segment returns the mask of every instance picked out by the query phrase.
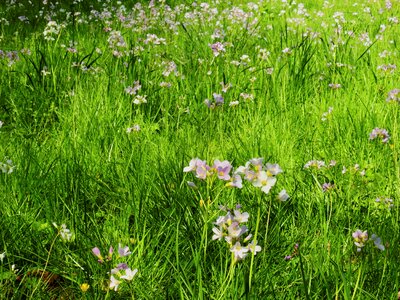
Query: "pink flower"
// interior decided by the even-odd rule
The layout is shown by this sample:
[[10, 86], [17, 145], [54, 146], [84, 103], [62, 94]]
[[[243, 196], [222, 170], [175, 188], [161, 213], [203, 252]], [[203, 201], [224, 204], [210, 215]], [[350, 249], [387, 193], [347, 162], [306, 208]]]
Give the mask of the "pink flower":
[[230, 180], [230, 178], [231, 178], [229, 174], [232, 168], [232, 166], [229, 161], [226, 160], [224, 161], [215, 160], [214, 163], [213, 168], [216, 170], [218, 178], [222, 180]]
[[120, 257], [124, 257], [130, 255], [132, 252], [129, 251], [129, 247], [128, 246], [122, 247], [121, 248], [121, 244], [119, 244], [118, 252]]

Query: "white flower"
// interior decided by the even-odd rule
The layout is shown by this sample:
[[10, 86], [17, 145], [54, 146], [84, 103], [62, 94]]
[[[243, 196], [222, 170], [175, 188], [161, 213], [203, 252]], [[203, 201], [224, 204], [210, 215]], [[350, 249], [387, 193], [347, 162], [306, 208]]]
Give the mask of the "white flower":
[[132, 280], [134, 276], [135, 276], [138, 271], [137, 269], [132, 270], [129, 268], [128, 267], [125, 271], [125, 275], [120, 276], [120, 279], [124, 279], [129, 281]]
[[231, 246], [230, 251], [234, 253], [235, 260], [237, 261], [242, 259], [246, 257], [249, 250], [247, 247], [242, 247], [240, 243], [241, 242], [236, 242], [236, 243], [232, 248]]
[[73, 235], [72, 234], [68, 228], [67, 230], [66, 224], [62, 224], [60, 230], [60, 234], [61, 238], [65, 241], [69, 241], [71, 240]]
[[109, 287], [110, 289], [114, 289], [114, 291], [117, 291], [118, 287], [121, 282], [121, 281], [118, 280], [112, 275], [111, 274]]
[[278, 195], [278, 200], [282, 201], [283, 202], [287, 200], [288, 198], [289, 200], [289, 196], [286, 191], [287, 190], [282, 190]]
[[6, 255], [6, 252], [4, 252], [0, 254], [0, 260], [2, 264], [3, 262], [3, 261]]
[[259, 253], [261, 250], [261, 246], [257, 245], [257, 241], [254, 241], [254, 240], [250, 243], [249, 243], [247, 247], [248, 247], [249, 251], [255, 255], [256, 255], [258, 251]]
[[234, 210], [234, 220], [238, 222], [239, 223], [241, 223], [248, 222], [249, 214], [250, 213], [244, 212], [242, 213], [238, 210]]
[[253, 186], [258, 187], [260, 187], [263, 192], [267, 194], [269, 193], [270, 189], [274, 186], [276, 182], [276, 179], [277, 178], [268, 176], [267, 172], [263, 171], [259, 172], [255, 181], [253, 181]]
[[134, 104], [139, 105], [145, 103], [147, 103], [146, 95], [142, 96], [141, 95], [137, 95], [133, 101]]
[[218, 240], [222, 239], [224, 235], [222, 230], [219, 229], [215, 227], [213, 227], [212, 230], [214, 233], [213, 237], [212, 235], [212, 240]]

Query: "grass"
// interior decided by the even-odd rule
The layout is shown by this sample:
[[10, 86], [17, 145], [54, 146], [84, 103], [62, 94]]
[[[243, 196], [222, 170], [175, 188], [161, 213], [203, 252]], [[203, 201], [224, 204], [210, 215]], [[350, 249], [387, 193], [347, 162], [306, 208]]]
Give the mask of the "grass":
[[[146, 2], [126, 1], [122, 4], [111, 0], [91, 4], [81, 1], [64, 4], [36, 1], [9, 1], [0, 11], [0, 144], [1, 180], [0, 223], [0, 293], [4, 299], [349, 299], [395, 299], [399, 291], [399, 157], [398, 100], [387, 102], [388, 92], [400, 87], [398, 70], [394, 66], [398, 58], [398, 1], [383, 3], [341, 1], [331, 6], [319, 0], [303, 6], [279, 1], [257, 2], [257, 7], [235, 1], [193, 5], [183, 1], [157, 2], [152, 6]], [[243, 188], [229, 188], [214, 173], [203, 180], [183, 170], [195, 156], [212, 166], [215, 159], [230, 161], [234, 171], [254, 158], [264, 157], [264, 163], [278, 163], [284, 172], [276, 176], [276, 183], [267, 194], [243, 178]], [[233, 210], [238, 203], [250, 216], [246, 225], [261, 248], [261, 252], [238, 261], [230, 250], [235, 241], [213, 240], [213, 228], [218, 217], [227, 215], [221, 205]], [[130, 280], [119, 279], [125, 271], [112, 275], [121, 281], [116, 292], [110, 284], [111, 272], [120, 262], [138, 273]], [[374, 128], [386, 129], [390, 137], [388, 143], [368, 138]], [[359, 252], [352, 234], [358, 229], [369, 233]], [[225, 99], [222, 105], [206, 106], [204, 100], [215, 101], [219, 94]], [[372, 234], [379, 236], [385, 248], [382, 252], [374, 245]], [[303, 167], [311, 160], [325, 161], [325, 167]], [[120, 257], [118, 247], [128, 246], [132, 254]], [[278, 201], [278, 193], [284, 189], [290, 197], [287, 201]], [[137, 95], [146, 96], [147, 102], [139, 105], [133, 103]], [[91, 251], [96, 246], [102, 253], [101, 264]], [[213, 50], [211, 45], [221, 41], [224, 50]], [[134, 95], [130, 95], [127, 88], [141, 85]], [[110, 245], [115, 249], [111, 260], [106, 259]], [[191, 188], [186, 182], [192, 181], [197, 187]], [[224, 94], [222, 85], [231, 85]], [[333, 186], [324, 192], [325, 183]]]

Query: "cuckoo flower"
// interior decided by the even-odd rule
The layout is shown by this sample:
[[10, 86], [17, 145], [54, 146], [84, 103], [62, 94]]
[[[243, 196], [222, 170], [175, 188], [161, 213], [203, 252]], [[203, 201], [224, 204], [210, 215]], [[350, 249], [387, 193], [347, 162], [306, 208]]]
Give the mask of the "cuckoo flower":
[[365, 231], [364, 232], [358, 229], [352, 234], [353, 240], [354, 238], [354, 243], [357, 247], [357, 251], [360, 252], [362, 247], [364, 247], [366, 242], [368, 241], [368, 233], [369, 232]]
[[214, 162], [213, 169], [215, 169], [218, 177], [219, 179], [227, 181], [231, 178], [229, 174], [232, 168], [232, 166], [229, 161], [225, 160], [223, 161], [215, 160]]
[[374, 128], [370, 134], [369, 139], [369, 140], [373, 140], [378, 138], [381, 139], [382, 143], [386, 143], [389, 141], [390, 137], [387, 130], [385, 129], [378, 128]]
[[259, 172], [256, 179], [253, 183], [253, 186], [258, 187], [260, 187], [263, 192], [267, 194], [268, 194], [271, 189], [275, 184], [276, 182], [276, 178], [274, 177], [268, 176], [267, 172], [263, 171]]

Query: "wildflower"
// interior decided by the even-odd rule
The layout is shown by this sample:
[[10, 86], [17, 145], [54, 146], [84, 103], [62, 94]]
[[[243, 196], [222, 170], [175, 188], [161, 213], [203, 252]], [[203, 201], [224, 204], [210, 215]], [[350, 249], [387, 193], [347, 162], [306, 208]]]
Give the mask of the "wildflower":
[[139, 105], [145, 103], [147, 103], [147, 98], [146, 100], [147, 95], [141, 96], [142, 95], [138, 95], [138, 97], [137, 95], [133, 101], [134, 104]]
[[147, 34], [147, 38], [144, 40], [144, 44], [150, 44], [150, 43], [154, 45], [159, 45], [163, 44], [164, 45], [166, 44], [166, 40], [163, 38], [159, 38], [157, 35], [153, 34]]
[[377, 203], [381, 203], [383, 205], [389, 207], [387, 208], [391, 208], [395, 205], [393, 205], [393, 200], [390, 198], [379, 198], [379, 197], [375, 199], [376, 204]]
[[14, 170], [15, 166], [14, 166], [12, 161], [10, 160], [6, 160], [6, 163], [4, 163], [0, 162], [0, 169], [3, 173], [7, 174], [11, 174]]
[[240, 97], [244, 98], [242, 99], [246, 101], [250, 101], [254, 100], [254, 96], [253, 94], [241, 93], [240, 92]]
[[196, 168], [196, 174], [195, 176], [200, 179], [206, 179], [207, 175], [211, 174], [210, 173], [210, 167], [205, 162], [200, 161]]
[[329, 107], [327, 112], [324, 112], [322, 115], [321, 119], [322, 121], [326, 121], [331, 113], [332, 113], [333, 109], [333, 107]]
[[120, 279], [124, 279], [128, 281], [132, 280], [134, 276], [135, 276], [138, 271], [137, 269], [131, 270], [130, 268], [126, 268], [128, 269], [125, 269], [125, 275], [120, 276]]
[[128, 133], [135, 132], [139, 132], [141, 129], [139, 124], [137, 124], [133, 125], [133, 126], [126, 129], [127, 134]]
[[257, 245], [257, 241], [254, 241], [253, 239], [253, 241], [249, 243], [247, 247], [248, 247], [248, 249], [252, 254], [257, 255], [255, 254], [258, 254], [256, 253], [261, 251], [261, 246]]
[[337, 83], [331, 83], [327, 85], [329, 86], [329, 87], [334, 90], [341, 88], [341, 84]]
[[394, 72], [397, 68], [398, 67], [394, 64], [390, 64], [386, 65], [380, 65], [376, 68], [379, 70], [383, 70], [381, 71], [387, 72], [394, 73]]
[[163, 82], [165, 81], [161, 82], [160, 82], [159, 86], [162, 87], [170, 88], [171, 87], [171, 83], [167, 82]]
[[92, 250], [92, 253], [98, 258], [98, 262], [101, 263], [105, 262], [104, 261], [103, 256], [102, 258], [101, 253], [98, 247], [94, 247]]
[[57, 224], [53, 222], [53, 226], [57, 228], [61, 238], [64, 241], [71, 241], [73, 235], [70, 230], [66, 227], [66, 224], [61, 224], [63, 225], [59, 226]]
[[198, 158], [196, 158], [192, 159], [189, 163], [189, 166], [185, 167], [184, 166], [183, 172], [190, 172], [195, 171], [198, 166], [204, 163], [205, 165], [205, 161], [203, 161]]
[[215, 160], [214, 162], [213, 169], [215, 169], [217, 173], [218, 178], [222, 180], [230, 180], [230, 178], [231, 178], [229, 174], [232, 168], [232, 166], [229, 161], [226, 160], [224, 161]]
[[387, 130], [385, 129], [378, 128], [374, 128], [370, 134], [369, 139], [369, 140], [373, 140], [378, 138], [381, 139], [382, 143], [387, 143], [390, 138], [390, 137]]
[[3, 126], [4, 122], [0, 120], [0, 128]]
[[228, 187], [237, 188], [241, 188], [243, 187], [242, 183], [242, 179], [240, 175], [236, 174], [235, 174], [231, 177], [230, 181], [225, 185]]
[[212, 230], [214, 233], [213, 237], [212, 235], [212, 240], [221, 240], [224, 236], [223, 230], [221, 228], [219, 229], [215, 227], [213, 227]]
[[225, 48], [224, 44], [223, 44], [220, 42], [216, 42], [216, 43], [209, 45], [212, 51], [213, 51], [213, 55], [216, 57], [218, 57], [221, 53], [226, 51]]
[[70, 241], [72, 239], [73, 235], [70, 231], [71, 230], [67, 229], [66, 224], [62, 224], [60, 228], [60, 234], [61, 238], [65, 241]]
[[362, 247], [364, 247], [366, 242], [368, 241], [368, 232], [366, 231], [362, 232], [362, 231], [358, 229], [354, 232], [353, 232], [352, 236], [354, 240], [354, 243], [357, 247], [357, 251], [360, 252]]
[[121, 281], [118, 280], [112, 275], [111, 274], [109, 287], [110, 289], [114, 289], [114, 291], [117, 291], [118, 288], [121, 282]]
[[275, 176], [283, 172], [279, 165], [277, 164], [273, 164], [267, 163], [266, 166], [267, 171], [268, 175], [272, 175]]
[[119, 244], [118, 251], [119, 257], [124, 257], [130, 255], [132, 252], [129, 251], [129, 247], [128, 246], [122, 247], [121, 248], [121, 244]]
[[333, 167], [338, 163], [334, 160], [332, 160], [330, 161], [328, 166], [331, 167]]
[[267, 172], [263, 171], [261, 171], [257, 174], [257, 178], [253, 182], [253, 186], [258, 187], [260, 187], [263, 192], [267, 194], [269, 193], [270, 189], [274, 186], [276, 182], [276, 178], [274, 177], [268, 176]]
[[324, 192], [326, 192], [332, 190], [335, 186], [333, 184], [329, 183], [324, 183], [322, 186], [323, 193]]
[[234, 210], [234, 220], [239, 223], [243, 223], [248, 222], [249, 214], [250, 213], [244, 212], [242, 213], [238, 210]]
[[3, 263], [3, 261], [6, 255], [6, 252], [4, 252], [0, 254], [0, 262]]
[[166, 61], [168, 62], [163, 62], [163, 65], [165, 65], [165, 67], [162, 73], [163, 76], [166, 77], [170, 76], [171, 73], [176, 76], [179, 76], [180, 72], [179, 74], [176, 63], [173, 61]]
[[62, 26], [58, 24], [54, 21], [49, 21], [47, 24], [43, 33], [44, 37], [45, 40], [49, 41], [53, 41], [55, 40], [53, 36], [56, 35], [58, 35], [60, 31]]
[[372, 234], [371, 236], [371, 240], [373, 241], [375, 246], [380, 250], [383, 251], [385, 250], [385, 247], [386, 246], [382, 245], [381, 238], [376, 235], [377, 234]]
[[107, 259], [109, 262], [112, 258], [113, 252], [114, 250], [112, 246], [110, 246], [108, 253]]
[[233, 107], [239, 105], [239, 101], [235, 100], [237, 101], [231, 101], [229, 104], [230, 107]]
[[221, 94], [213, 93], [213, 97], [215, 101], [215, 103], [218, 107], [218, 105], [222, 105], [224, 103], [224, 99]]
[[395, 102], [400, 103], [400, 89], [395, 89], [391, 90], [388, 94], [388, 97], [386, 99], [387, 102]]
[[279, 201], [283, 202], [289, 199], [289, 195], [287, 194], [286, 190], [282, 190], [281, 193], [280, 191], [277, 197]]
[[284, 54], [288, 55], [292, 54], [292, 50], [291, 49], [287, 47], [288, 48], [283, 49], [282, 52]]
[[235, 221], [227, 228], [228, 234], [228, 240], [226, 241], [230, 242], [232, 239], [236, 239], [238, 238], [242, 235], [248, 231], [248, 230], [247, 226], [243, 225], [244, 226], [239, 226], [239, 222]]
[[326, 166], [324, 161], [314, 160], [310, 160], [312, 161], [308, 161], [304, 166], [304, 170], [305, 169], [313, 168], [320, 169]]
[[130, 95], [136, 95], [137, 93], [141, 88], [140, 82], [139, 81], [135, 81], [133, 87], [129, 86], [126, 89], [125, 87], [125, 92]]
[[86, 292], [90, 287], [91, 286], [87, 283], [84, 283], [80, 285], [80, 288], [82, 292]]
[[241, 246], [240, 242], [236, 242], [235, 245], [230, 248], [230, 251], [234, 254], [234, 258], [236, 262], [237, 261], [241, 260], [247, 256], [247, 252], [249, 251], [249, 248]]
[[292, 259], [292, 256], [290, 255], [288, 255], [284, 257], [285, 261], [286, 259], [287, 261]]
[[232, 87], [232, 83], [231, 85], [230, 83], [224, 84], [224, 82], [220, 82], [220, 83], [222, 87], [222, 92], [225, 93], [227, 92], [230, 87]]

